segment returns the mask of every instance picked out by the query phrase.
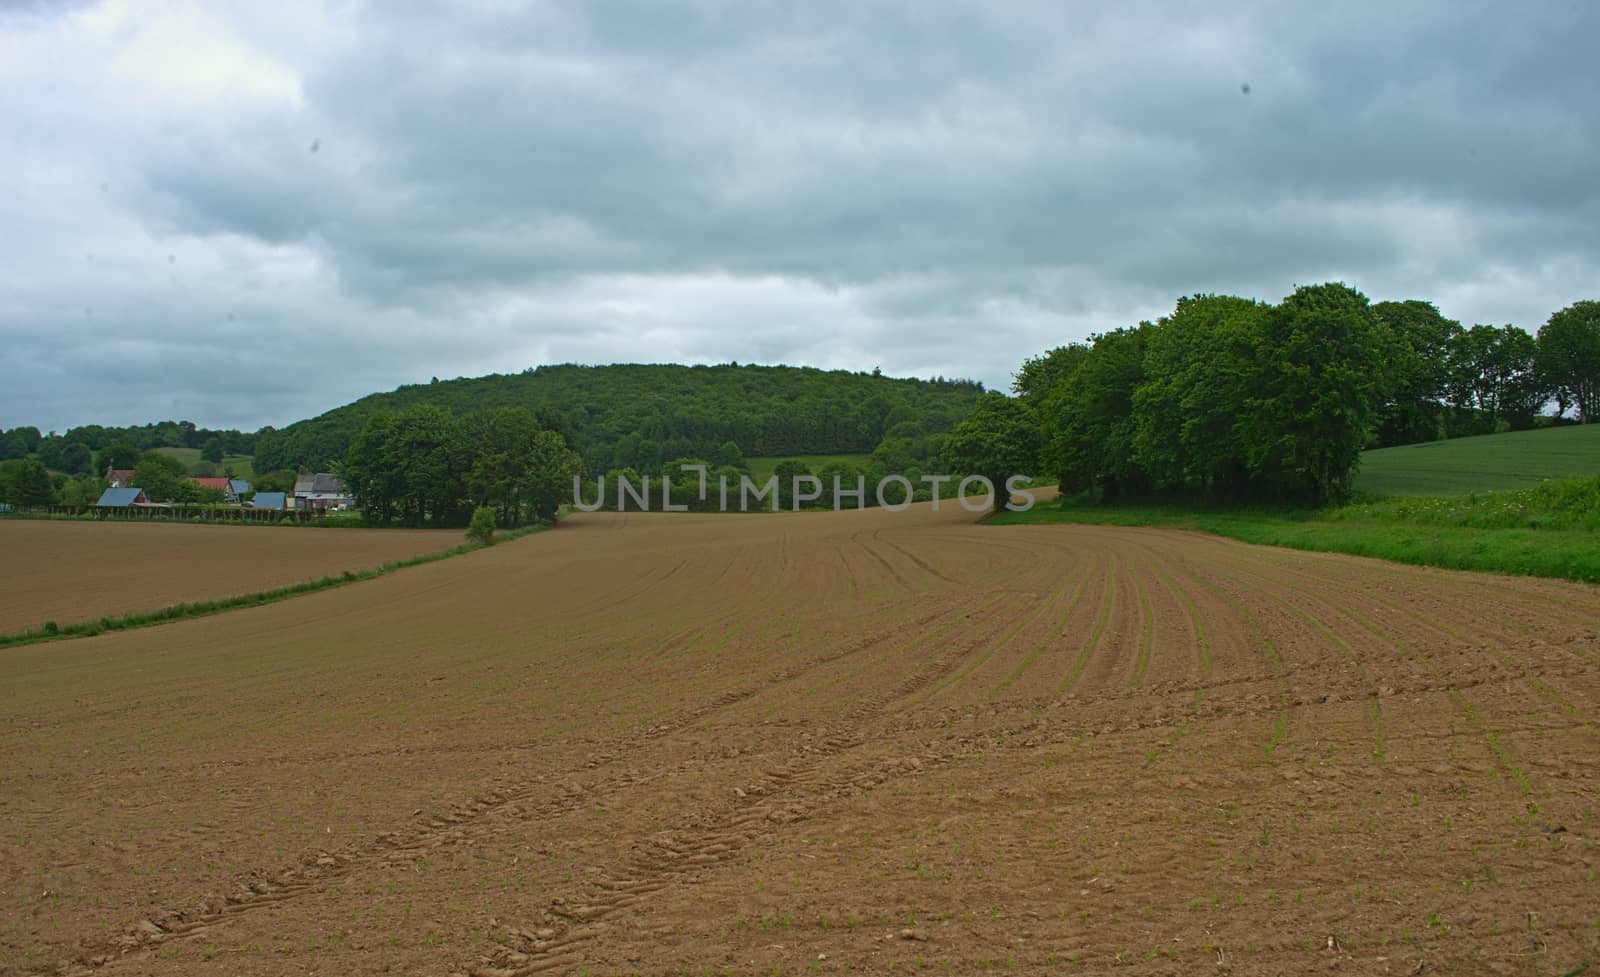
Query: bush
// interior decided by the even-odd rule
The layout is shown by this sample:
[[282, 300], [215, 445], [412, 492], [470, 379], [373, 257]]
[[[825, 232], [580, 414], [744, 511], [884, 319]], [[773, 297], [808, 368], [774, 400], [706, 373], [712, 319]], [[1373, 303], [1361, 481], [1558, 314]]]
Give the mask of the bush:
[[322, 516], [316, 524], [325, 528], [365, 528], [369, 525], [362, 513], [335, 513]]
[[494, 541], [494, 534], [496, 523], [496, 517], [494, 509], [488, 506], [480, 506], [475, 509], [472, 515], [466, 535], [468, 539], [486, 545], [492, 545]]

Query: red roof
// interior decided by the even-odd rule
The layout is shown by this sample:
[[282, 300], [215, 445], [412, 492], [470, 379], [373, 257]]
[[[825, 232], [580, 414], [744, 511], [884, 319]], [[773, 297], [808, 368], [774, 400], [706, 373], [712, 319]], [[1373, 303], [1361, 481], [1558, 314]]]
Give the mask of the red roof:
[[223, 477], [196, 477], [191, 480], [203, 488], [214, 489], [223, 492], [228, 492], [230, 479]]
[[108, 480], [116, 480], [126, 485], [128, 479], [132, 477], [133, 469], [111, 469], [108, 474]]

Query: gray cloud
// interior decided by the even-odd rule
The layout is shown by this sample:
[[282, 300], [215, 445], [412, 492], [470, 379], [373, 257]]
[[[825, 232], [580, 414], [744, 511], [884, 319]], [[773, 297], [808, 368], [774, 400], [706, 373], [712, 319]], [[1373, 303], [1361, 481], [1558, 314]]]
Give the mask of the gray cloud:
[[1019, 359], [1052, 345], [1161, 313], [1182, 293], [1226, 290], [1274, 300], [1298, 283], [1343, 277], [1377, 298], [1428, 297], [1462, 320], [1536, 325], [1600, 281], [1600, 192], [1587, 171], [1600, 153], [1600, 77], [1586, 67], [1600, 21], [1591, 4], [1429, 5], [1119, 5], [1109, 12], [1058, 4], [741, 4], [473, 5], [447, 13], [423, 5], [189, 7], [110, 1], [86, 8], [26, 4], [0, 17], [0, 82], [17, 95], [0, 105], [0, 157], [18, 192], [0, 202], [8, 260], [0, 265], [0, 423], [134, 422], [179, 415], [210, 425], [280, 424], [399, 383], [569, 360], [781, 361], [902, 373], [969, 375], [1002, 387]]

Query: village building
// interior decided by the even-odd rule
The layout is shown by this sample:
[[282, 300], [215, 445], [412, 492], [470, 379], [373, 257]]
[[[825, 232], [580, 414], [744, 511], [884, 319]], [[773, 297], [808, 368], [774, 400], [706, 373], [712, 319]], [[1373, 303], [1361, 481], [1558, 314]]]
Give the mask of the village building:
[[320, 512], [351, 507], [355, 500], [348, 494], [342, 480], [330, 473], [300, 474], [296, 480], [292, 494], [294, 508]]
[[225, 502], [237, 502], [237, 495], [232, 488], [232, 480], [225, 477], [194, 477], [189, 480], [202, 488], [216, 491], [222, 493]]
[[95, 505], [101, 508], [129, 508], [136, 505], [145, 505], [150, 502], [142, 489], [135, 487], [112, 487], [106, 489]]
[[286, 492], [257, 492], [248, 505], [257, 510], [266, 510], [281, 511], [286, 508]]

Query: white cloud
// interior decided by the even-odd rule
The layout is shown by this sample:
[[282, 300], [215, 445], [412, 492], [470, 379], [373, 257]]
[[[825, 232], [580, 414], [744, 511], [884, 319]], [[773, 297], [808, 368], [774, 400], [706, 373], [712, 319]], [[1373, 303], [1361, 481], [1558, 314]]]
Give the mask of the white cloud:
[[1002, 388], [1020, 359], [1053, 345], [1164, 313], [1177, 296], [1205, 289], [1278, 299], [1296, 284], [1342, 277], [1377, 298], [1428, 297], [1462, 320], [1536, 325], [1600, 281], [1600, 192], [1588, 171], [1600, 150], [1600, 82], [1586, 67], [1600, 15], [1586, 5], [1542, 5], [1465, 17], [1453, 3], [1341, 7], [1130, 3], [1096, 12], [1052, 4], [559, 5], [486, 2], [440, 10], [406, 4], [106, 2], [0, 11], [0, 166], [9, 183], [0, 200], [0, 424], [132, 423], [180, 415], [207, 425], [281, 424], [394, 384], [562, 361], [757, 361], [975, 377]]

